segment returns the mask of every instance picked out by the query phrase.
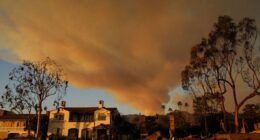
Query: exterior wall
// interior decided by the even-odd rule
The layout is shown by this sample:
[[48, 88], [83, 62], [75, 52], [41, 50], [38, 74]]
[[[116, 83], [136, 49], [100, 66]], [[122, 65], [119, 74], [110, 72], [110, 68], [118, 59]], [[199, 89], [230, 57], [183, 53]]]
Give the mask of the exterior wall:
[[[64, 115], [64, 121], [69, 121], [70, 112], [62, 108], [60, 108], [59, 113], [63, 113]], [[55, 110], [50, 111], [49, 117], [51, 119], [49, 120], [54, 119], [54, 115], [57, 113], [57, 109]]]
[[52, 134], [56, 134], [57, 130], [57, 128], [60, 128], [61, 132], [61, 135], [64, 136], [68, 136], [68, 133], [69, 129], [75, 128], [78, 129], [78, 136], [81, 137], [81, 133], [82, 129], [86, 129], [85, 128], [89, 129], [93, 129], [94, 125], [94, 122], [85, 122], [87, 123], [81, 122], [72, 122], [60, 121], [54, 122], [56, 121], [50, 121], [48, 131], [48, 135]]
[[260, 134], [252, 134], [248, 133], [250, 134], [218, 134], [214, 135], [214, 138], [212, 139], [221, 140], [259, 140]]
[[[108, 125], [111, 123], [111, 118], [110, 111], [103, 108], [101, 108], [95, 111], [94, 114], [94, 120], [96, 121], [90, 122], [70, 122], [69, 120], [70, 116], [70, 112], [64, 109], [60, 108], [59, 113], [63, 113], [64, 115], [64, 120], [58, 120], [54, 118], [55, 113], [57, 113], [57, 110], [50, 111], [50, 115], [48, 131], [48, 135], [55, 134], [57, 133], [57, 128], [59, 128], [62, 136], [68, 136], [68, 133], [69, 129], [75, 128], [78, 129], [78, 136], [81, 137], [82, 129], [86, 129], [86, 127], [89, 131], [93, 131], [93, 128], [101, 124]], [[106, 115], [106, 119], [104, 120], [98, 120], [98, 115], [99, 113], [103, 113]]]
[[[95, 126], [97, 126], [101, 124], [108, 125], [110, 125], [111, 124], [112, 118], [109, 110], [103, 109], [105, 108], [101, 108], [95, 111]], [[99, 114], [102, 113], [106, 115], [106, 120], [98, 120], [98, 114]]]
[[25, 121], [23, 120], [13, 120], [15, 121], [11, 120], [6, 120], [4, 121], [0, 121], [0, 127], [25, 127]]
[[4, 139], [8, 137], [8, 132], [0, 132], [0, 139]]
[[27, 131], [23, 129], [26, 127], [26, 124], [25, 120], [1, 120], [0, 123], [0, 131], [1, 135], [0, 138], [4, 137], [10, 133], [17, 133], [21, 135], [27, 135]]
[[49, 119], [48, 134], [48, 135], [52, 134], [56, 134], [57, 132], [57, 128], [60, 128], [61, 132], [61, 134], [67, 136], [67, 132], [68, 130], [66, 129], [75, 128], [77, 127], [73, 125], [75, 124], [71, 122], [69, 122], [70, 111], [69, 113], [68, 111], [61, 108], [60, 107], [59, 113], [63, 113], [64, 115], [64, 120], [56, 120], [54, 116], [57, 112], [57, 110], [54, 110], [50, 111]]

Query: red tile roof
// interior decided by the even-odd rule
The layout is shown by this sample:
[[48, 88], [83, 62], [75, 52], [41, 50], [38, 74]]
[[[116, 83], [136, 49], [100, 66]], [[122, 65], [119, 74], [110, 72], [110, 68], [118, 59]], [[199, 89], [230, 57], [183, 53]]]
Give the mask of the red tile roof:
[[[64, 109], [71, 112], [78, 113], [95, 113], [93, 112], [99, 109], [98, 107], [64, 107], [66, 108], [62, 108]], [[112, 112], [118, 111], [117, 110], [117, 108], [103, 108], [108, 110]]]

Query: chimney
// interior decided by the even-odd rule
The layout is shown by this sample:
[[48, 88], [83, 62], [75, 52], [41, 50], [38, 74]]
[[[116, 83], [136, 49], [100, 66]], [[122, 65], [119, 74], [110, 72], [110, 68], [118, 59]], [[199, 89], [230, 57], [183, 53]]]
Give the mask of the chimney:
[[98, 108], [103, 108], [104, 106], [104, 102], [105, 101], [101, 100], [99, 102]]
[[61, 101], [61, 108], [65, 108], [66, 106], [66, 101]]

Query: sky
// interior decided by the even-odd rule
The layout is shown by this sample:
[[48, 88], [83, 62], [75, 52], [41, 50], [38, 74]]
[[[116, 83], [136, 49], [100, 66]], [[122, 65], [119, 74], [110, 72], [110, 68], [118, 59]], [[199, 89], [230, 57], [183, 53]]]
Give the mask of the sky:
[[[149, 0], [131, 0], [98, 1], [90, 0], [86, 1], [80, 0], [75, 1], [65, 0], [51, 1], [53, 0], [37, 1], [33, 0], [23, 1], [7, 0], [9, 1], [0, 1], [0, 90], [8, 82], [7, 78], [8, 74], [12, 68], [18, 65], [24, 60], [29, 60], [34, 61], [41, 60], [46, 57], [50, 57], [63, 67], [70, 84], [68, 94], [65, 98], [68, 106], [96, 106], [98, 100], [103, 99], [107, 106], [111, 106], [118, 107], [120, 112], [127, 114], [137, 113], [152, 114], [162, 112], [161, 104], [170, 103], [180, 100], [186, 100], [188, 96], [180, 89], [181, 79], [180, 74], [189, 60], [190, 48], [199, 42], [202, 37], [206, 37], [219, 16], [224, 15], [230, 15], [236, 22], [245, 17], [255, 18], [258, 28], [260, 24], [260, 2], [256, 0], [215, 0], [167, 0], [163, 1]], [[249, 101], [254, 102], [259, 101], [259, 97]], [[239, 96], [244, 96], [242, 92]]]

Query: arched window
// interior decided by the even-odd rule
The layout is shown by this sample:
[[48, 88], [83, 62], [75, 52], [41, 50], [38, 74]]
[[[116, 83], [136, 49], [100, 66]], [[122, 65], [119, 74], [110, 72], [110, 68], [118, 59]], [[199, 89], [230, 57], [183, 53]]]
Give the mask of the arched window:
[[87, 128], [83, 128], [85, 129], [82, 129], [81, 134], [81, 140], [90, 140], [89, 131]]

